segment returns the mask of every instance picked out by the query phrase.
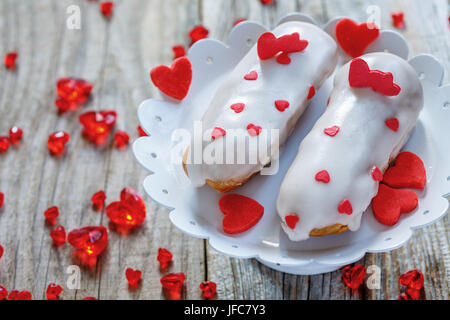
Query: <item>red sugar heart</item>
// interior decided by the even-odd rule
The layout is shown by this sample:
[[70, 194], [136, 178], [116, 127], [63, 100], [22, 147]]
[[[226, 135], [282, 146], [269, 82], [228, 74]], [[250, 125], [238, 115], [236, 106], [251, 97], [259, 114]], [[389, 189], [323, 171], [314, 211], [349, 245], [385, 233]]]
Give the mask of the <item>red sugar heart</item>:
[[346, 286], [354, 290], [358, 289], [360, 287], [364, 280], [366, 274], [366, 270], [364, 266], [359, 264], [357, 264], [353, 266], [348, 265], [342, 269], [342, 279]]
[[340, 128], [339, 126], [331, 126], [333, 127], [326, 128], [324, 129], [324, 133], [328, 135], [329, 136], [333, 137], [339, 132]]
[[251, 123], [251, 124], [248, 125], [247, 128], [248, 133], [252, 136], [257, 136], [261, 133], [262, 129], [262, 127], [255, 125]]
[[215, 127], [212, 132], [211, 135], [213, 140], [214, 140], [222, 136], [225, 136], [226, 135], [226, 131], [223, 129], [219, 127]]
[[344, 214], [350, 215], [353, 213], [353, 209], [350, 201], [346, 199], [339, 204], [338, 209], [339, 213]]
[[383, 174], [379, 168], [375, 166], [374, 166], [371, 171], [372, 178], [376, 181], [382, 181], [383, 179]]
[[351, 87], [358, 88], [370, 87], [373, 90], [386, 96], [395, 96], [399, 94], [401, 90], [400, 86], [399, 86], [393, 82], [393, 75], [388, 72], [386, 73], [379, 70], [370, 70], [368, 64], [362, 59], [358, 58], [353, 60], [350, 64], [349, 75], [349, 84]]
[[399, 127], [399, 120], [397, 118], [393, 118], [385, 121], [386, 126], [390, 129], [395, 132], [397, 132]]
[[294, 229], [299, 220], [299, 217], [297, 215], [293, 214], [289, 215], [286, 215], [285, 217], [285, 221], [288, 227], [292, 229]]
[[254, 200], [248, 197], [237, 194], [228, 194], [221, 197], [219, 201], [219, 207], [221, 211], [225, 216], [223, 220], [223, 228], [225, 233], [232, 234], [240, 233], [246, 231], [254, 226], [262, 217], [264, 213], [264, 207]]
[[337, 41], [343, 50], [345, 52], [349, 55], [354, 58], [362, 55], [368, 46], [379, 37], [379, 30], [377, 26], [372, 23], [367, 23], [358, 24], [352, 20], [346, 18], [341, 20], [336, 24], [335, 31]]
[[108, 243], [108, 234], [107, 229], [103, 226], [89, 226], [78, 229], [75, 229], [70, 232], [67, 239], [70, 244], [77, 249], [84, 252], [88, 255], [93, 256], [97, 256], [101, 254], [105, 249]]
[[63, 291], [62, 287], [54, 283], [50, 283], [47, 288], [46, 292], [46, 296], [48, 300], [59, 300], [59, 296], [62, 292]]
[[257, 42], [257, 50], [259, 58], [262, 60], [270, 59], [280, 52], [286, 53], [297, 52], [303, 51], [308, 45], [308, 40], [300, 40], [299, 33], [296, 32], [288, 35], [284, 35], [278, 38], [271, 32], [267, 32], [262, 34], [259, 38]]
[[329, 183], [330, 182], [330, 178], [329, 174], [327, 170], [320, 170], [315, 176], [315, 180], [321, 182], [325, 183]]
[[404, 13], [402, 12], [396, 12], [391, 14], [393, 24], [396, 28], [403, 29], [404, 27]]
[[158, 66], [152, 69], [150, 73], [151, 79], [156, 87], [165, 94], [178, 100], [185, 98], [188, 93], [192, 78], [192, 69], [190, 61], [187, 57], [181, 57], [173, 61], [170, 67], [163, 65]]
[[309, 89], [308, 95], [307, 98], [308, 100], [313, 98], [316, 92], [315, 89], [315, 87], [311, 85]]
[[384, 184], [379, 185], [378, 193], [372, 200], [372, 207], [374, 215], [377, 221], [385, 225], [391, 226], [397, 223], [400, 217], [401, 213], [408, 213], [414, 210], [417, 206], [418, 202], [418, 198], [415, 192], [408, 190], [394, 189]]
[[277, 57], [276, 59], [277, 63], [286, 65], [291, 63], [291, 60], [287, 53], [280, 53]]
[[258, 73], [257, 72], [253, 70], [254, 71], [251, 71], [247, 74], [244, 76], [245, 81], [246, 80], [257, 80], [258, 76]]
[[216, 294], [217, 283], [210, 281], [205, 281], [201, 283], [199, 287], [202, 292], [202, 297], [206, 300], [208, 300], [213, 299]]
[[136, 287], [138, 286], [140, 281], [141, 281], [142, 276], [142, 272], [139, 270], [135, 270], [131, 268], [127, 268], [125, 273], [126, 277], [127, 280], [130, 287]]
[[140, 195], [137, 191], [130, 187], [125, 187], [121, 192], [120, 197], [120, 201], [116, 201], [109, 204], [106, 208], [106, 214], [111, 221], [123, 231], [126, 231], [126, 229], [131, 229], [140, 226], [144, 222], [146, 215], [146, 208], [145, 203]]
[[243, 103], [237, 103], [233, 104], [229, 107], [233, 110], [237, 113], [238, 113], [242, 112], [245, 106], [245, 104]]
[[400, 275], [399, 280], [399, 284], [403, 285], [404, 286], [418, 290], [422, 289], [424, 286], [424, 277], [421, 271], [417, 269], [413, 269], [406, 272]]
[[383, 182], [391, 187], [396, 188], [410, 188], [424, 190], [426, 183], [426, 171], [422, 160], [418, 156], [413, 153], [409, 152], [401, 152], [397, 157], [395, 161], [395, 165], [389, 168], [385, 173]]
[[290, 106], [288, 105], [290, 105], [288, 101], [284, 100], [277, 100], [276, 99], [275, 104], [276, 109], [280, 111], [281, 112], [282, 112]]

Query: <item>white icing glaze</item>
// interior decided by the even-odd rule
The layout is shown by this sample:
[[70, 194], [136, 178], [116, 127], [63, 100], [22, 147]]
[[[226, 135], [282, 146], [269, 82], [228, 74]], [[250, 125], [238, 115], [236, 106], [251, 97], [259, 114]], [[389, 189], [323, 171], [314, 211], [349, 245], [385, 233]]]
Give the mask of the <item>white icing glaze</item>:
[[[329, 77], [336, 67], [337, 59], [337, 46], [334, 40], [320, 28], [310, 23], [298, 22], [288, 22], [279, 26], [272, 31], [277, 37], [298, 32], [301, 40], [308, 40], [309, 44], [302, 52], [288, 53], [292, 63], [285, 65], [277, 63], [275, 57], [267, 60], [262, 61], [258, 58], [256, 44], [236, 67], [217, 91], [210, 106], [202, 119], [204, 132], [215, 127], [220, 127], [226, 130], [233, 129], [242, 129], [247, 139], [264, 139], [262, 134], [256, 137], [250, 137], [247, 132], [247, 125], [251, 123], [261, 127], [265, 130], [280, 129], [280, 145], [283, 145], [297, 121], [309, 103], [307, 97], [310, 86], [314, 86], [317, 91], [324, 81]], [[269, 157], [260, 160], [255, 164], [188, 164], [187, 169], [189, 177], [194, 185], [199, 186], [204, 185], [206, 178], [215, 181], [225, 181], [231, 179], [244, 179], [259, 171], [272, 160], [273, 154], [269, 145]], [[274, 104], [275, 100], [287, 100], [291, 105], [281, 113], [276, 109]], [[212, 141], [204, 142], [203, 149], [218, 143], [226, 145], [227, 136]], [[235, 103], [246, 103], [243, 112], [237, 113], [229, 107]], [[258, 74], [257, 80], [244, 80], [244, 76], [254, 69]], [[192, 143], [189, 149], [189, 159], [191, 159], [196, 144]], [[245, 152], [248, 156], [250, 151], [247, 143]], [[224, 147], [224, 157], [229, 149]]]
[[[419, 113], [423, 106], [423, 95], [421, 85], [414, 69], [403, 58], [387, 53], [372, 53], [360, 57], [367, 62], [370, 68], [392, 73], [396, 84], [402, 88], [398, 96], [388, 97], [374, 91], [370, 88], [350, 88], [348, 80], [349, 62], [338, 71], [334, 80], [334, 86], [327, 109], [301, 144], [296, 158], [287, 173], [282, 184], [277, 202], [277, 209], [282, 221], [282, 226], [291, 240], [298, 241], [307, 239], [311, 230], [315, 228], [322, 228], [336, 224], [347, 225], [352, 232], [359, 228], [362, 214], [366, 209], [377, 192], [379, 183], [372, 178], [371, 170], [375, 165], [382, 170], [387, 168], [390, 157], [395, 157], [407, 140], [416, 123]], [[338, 205], [347, 198], [353, 206], [353, 213], [350, 215], [338, 213]], [[315, 181], [315, 174], [322, 170], [328, 170], [331, 179], [328, 184]], [[293, 230], [285, 224], [285, 215], [296, 214], [300, 219]], [[397, 132], [390, 130], [385, 124], [386, 119], [397, 118], [400, 124]], [[341, 129], [333, 138], [325, 134], [322, 130], [336, 125]]]

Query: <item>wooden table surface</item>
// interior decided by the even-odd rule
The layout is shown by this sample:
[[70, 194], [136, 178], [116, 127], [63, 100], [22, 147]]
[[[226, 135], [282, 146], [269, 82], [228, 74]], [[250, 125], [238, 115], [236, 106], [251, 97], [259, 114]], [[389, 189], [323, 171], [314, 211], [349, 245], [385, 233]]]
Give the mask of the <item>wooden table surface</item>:
[[[109, 146], [97, 149], [81, 138], [78, 116], [84, 110], [116, 109], [119, 115], [116, 127], [128, 131], [133, 139], [137, 138], [137, 106], [145, 99], [158, 95], [149, 78], [149, 70], [157, 64], [169, 64], [172, 59], [171, 47], [177, 43], [188, 44], [187, 31], [196, 24], [204, 24], [210, 31], [210, 37], [225, 41], [235, 19], [246, 18], [273, 27], [279, 18], [290, 12], [299, 11], [309, 14], [322, 24], [337, 15], [346, 15], [360, 22], [367, 19], [367, 6], [374, 4], [380, 9], [382, 28], [392, 29], [390, 12], [404, 11], [407, 28], [401, 32], [410, 43], [412, 55], [423, 52], [433, 54], [450, 70], [450, 35], [448, 23], [448, 0], [395, 0], [391, 1], [277, 0], [276, 6], [264, 6], [257, 0], [117, 0], [113, 17], [108, 21], [101, 16], [97, 3], [86, 0], [0, 0], [0, 55], [15, 50], [19, 53], [18, 66], [14, 72], [0, 66], [0, 135], [5, 135], [11, 126], [18, 125], [26, 131], [22, 144], [0, 156], [0, 191], [5, 192], [6, 202], [0, 213], [0, 242], [6, 250], [0, 261], [0, 284], [9, 289], [31, 290], [35, 299], [44, 299], [46, 286], [53, 281], [64, 286], [63, 299], [80, 299], [86, 296], [93, 296], [103, 299], [164, 299], [159, 280], [161, 276], [156, 259], [158, 247], [166, 247], [174, 253], [174, 262], [170, 271], [187, 273], [184, 299], [200, 299], [199, 283], [207, 279], [218, 284], [218, 299], [396, 299], [399, 293], [398, 277], [402, 272], [414, 268], [423, 270], [426, 299], [449, 299], [450, 262], [448, 218], [416, 232], [408, 244], [392, 252], [366, 255], [360, 262], [366, 265], [378, 264], [382, 272], [381, 288], [377, 290], [362, 289], [353, 293], [342, 285], [339, 271], [315, 276], [296, 276], [274, 271], [255, 261], [229, 258], [212, 250], [205, 240], [190, 238], [173, 227], [168, 218], [168, 210], [160, 208], [146, 197], [148, 215], [145, 225], [132, 235], [124, 236], [111, 232], [108, 248], [94, 271], [82, 271], [80, 289], [75, 290], [66, 288], [72, 249], [68, 244], [57, 250], [50, 245], [49, 228], [45, 226], [43, 213], [46, 208], [57, 204], [61, 211], [59, 222], [69, 230], [87, 225], [108, 225], [108, 219], [101, 213], [93, 211], [89, 200], [92, 194], [102, 188], [107, 192], [108, 202], [118, 199], [121, 188], [132, 186], [144, 194], [142, 183], [148, 173], [135, 162], [130, 145], [124, 152]], [[58, 116], [54, 104], [56, 79], [64, 76], [82, 77], [94, 83], [92, 98], [79, 112]], [[45, 143], [50, 132], [65, 129], [72, 137], [66, 155], [60, 159], [50, 156]], [[130, 292], [123, 273], [127, 266], [143, 270], [143, 282], [138, 290]], [[81, 7], [81, 30], [66, 29], [67, 8], [71, 3]]]

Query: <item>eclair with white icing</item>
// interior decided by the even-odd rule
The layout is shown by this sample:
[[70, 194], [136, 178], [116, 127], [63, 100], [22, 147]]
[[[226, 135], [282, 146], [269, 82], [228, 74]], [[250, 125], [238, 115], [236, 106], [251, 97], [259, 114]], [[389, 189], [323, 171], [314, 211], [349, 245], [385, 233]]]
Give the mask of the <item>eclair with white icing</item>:
[[321, 236], [350, 230], [354, 231], [359, 228], [362, 214], [368, 207], [372, 199], [377, 193], [379, 183], [383, 178], [383, 173], [407, 141], [410, 134], [415, 126], [423, 104], [422, 86], [415, 71], [408, 62], [397, 56], [387, 53], [370, 53], [355, 59], [343, 66], [337, 73], [327, 109], [301, 143], [296, 157], [282, 183], [277, 201], [277, 208], [283, 228], [291, 240], [296, 241], [304, 240], [312, 236]]
[[[278, 144], [282, 146], [292, 131], [295, 124], [306, 108], [315, 92], [332, 73], [337, 65], [337, 46], [334, 40], [320, 28], [309, 23], [295, 21], [281, 24], [272, 31], [262, 34], [257, 43], [240, 62], [218, 89], [202, 120], [203, 129], [207, 139], [196, 150], [223, 150], [223, 160], [232, 152], [238, 152], [235, 146], [226, 146], [233, 138], [230, 131], [239, 130], [245, 136], [244, 163], [236, 161], [230, 164], [224, 160], [222, 163], [198, 163], [194, 161], [196, 145], [193, 141], [184, 154], [183, 164], [186, 173], [194, 185], [199, 187], [207, 183], [216, 190], [223, 193], [234, 189], [242, 185], [278, 156]], [[264, 143], [269, 144], [266, 156], [255, 156], [255, 152], [250, 145], [255, 141], [258, 146]], [[279, 130], [279, 141], [271, 139], [273, 129]], [[250, 158], [258, 158], [253, 162], [249, 161]]]

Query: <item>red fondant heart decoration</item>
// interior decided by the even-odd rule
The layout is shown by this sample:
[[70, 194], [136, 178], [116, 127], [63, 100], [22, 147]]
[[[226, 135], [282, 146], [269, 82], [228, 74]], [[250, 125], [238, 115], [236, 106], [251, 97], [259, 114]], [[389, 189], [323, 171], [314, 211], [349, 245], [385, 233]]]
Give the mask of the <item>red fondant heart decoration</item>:
[[309, 89], [307, 98], [308, 100], [313, 98], [315, 96], [316, 90], [315, 92], [315, 87], [311, 85]]
[[339, 213], [344, 214], [351, 215], [353, 212], [352, 204], [351, 203], [349, 200], [345, 199], [339, 204], [338, 209]]
[[158, 66], [152, 69], [150, 73], [151, 79], [156, 87], [165, 94], [178, 100], [184, 99], [188, 93], [192, 78], [192, 69], [190, 61], [187, 57], [181, 57], [173, 61], [170, 67], [163, 65]]
[[259, 38], [257, 42], [257, 50], [259, 58], [262, 60], [270, 59], [280, 52], [286, 53], [297, 52], [303, 51], [308, 45], [308, 40], [300, 40], [300, 36], [297, 32], [290, 34], [282, 36], [278, 38], [272, 33], [267, 32], [262, 34]]
[[368, 46], [379, 37], [379, 28], [373, 23], [366, 23], [358, 24], [352, 20], [346, 18], [341, 20], [336, 24], [335, 31], [337, 41], [343, 50], [345, 52], [349, 55], [354, 58], [362, 55]]
[[277, 63], [281, 64], [286, 65], [291, 63], [291, 60], [288, 54], [283, 52], [283, 53], [278, 54], [276, 59]]
[[391, 167], [385, 172], [383, 182], [391, 187], [396, 188], [410, 188], [424, 190], [426, 183], [426, 171], [422, 160], [418, 156], [413, 153], [409, 152], [401, 152], [397, 157], [395, 161], [395, 165]]
[[391, 118], [393, 119], [388, 119], [385, 121], [385, 125], [390, 129], [395, 132], [397, 132], [399, 128], [399, 120], [396, 118]]
[[290, 106], [288, 105], [290, 105], [288, 101], [284, 100], [277, 100], [276, 99], [275, 104], [276, 109], [280, 111], [281, 112], [282, 112]]
[[330, 176], [327, 170], [320, 170], [315, 176], [315, 180], [319, 182], [328, 183], [330, 182]]
[[237, 194], [228, 194], [221, 197], [219, 201], [219, 208], [225, 216], [223, 220], [223, 228], [225, 233], [232, 234], [240, 233], [246, 231], [254, 226], [262, 217], [264, 213], [264, 207], [254, 200], [248, 197]]
[[339, 126], [331, 126], [333, 127], [326, 128], [324, 129], [324, 133], [331, 137], [333, 137], [339, 132], [340, 128]]
[[298, 216], [294, 214], [290, 214], [285, 216], [285, 221], [288, 227], [292, 229], [294, 229], [299, 220], [299, 218]]
[[380, 169], [376, 166], [374, 166], [371, 171], [371, 175], [374, 181], [382, 181], [383, 179], [383, 174]]
[[257, 72], [253, 70], [254, 71], [251, 71], [247, 74], [244, 76], [245, 81], [246, 80], [257, 80], [258, 76], [258, 73]]
[[261, 132], [263, 127], [255, 125], [251, 123], [251, 124], [248, 125], [247, 128], [248, 133], [252, 136], [258, 136]]
[[354, 88], [360, 88], [369, 87], [373, 90], [386, 96], [395, 96], [399, 94], [401, 90], [400, 86], [399, 86], [393, 82], [393, 75], [387, 71], [387, 73], [377, 70], [370, 70], [369, 65], [362, 59], [358, 58], [353, 60], [350, 64], [349, 75], [349, 85]]
[[225, 136], [226, 134], [226, 130], [223, 130], [225, 129], [219, 127], [215, 127], [212, 132], [211, 135], [212, 139], [214, 140], [222, 136]]
[[374, 215], [377, 221], [385, 225], [391, 226], [397, 223], [400, 217], [401, 213], [408, 213], [414, 210], [418, 204], [418, 198], [415, 192], [408, 190], [394, 189], [382, 183], [379, 186], [378, 193], [372, 200], [372, 207]]
[[233, 104], [229, 107], [233, 110], [237, 113], [238, 113], [242, 112], [245, 106], [245, 104], [243, 103], [235, 103]]

